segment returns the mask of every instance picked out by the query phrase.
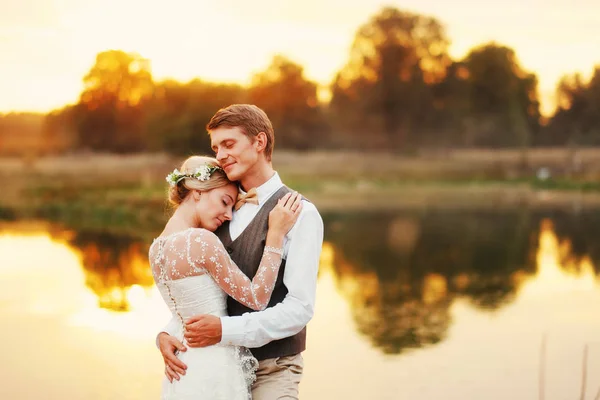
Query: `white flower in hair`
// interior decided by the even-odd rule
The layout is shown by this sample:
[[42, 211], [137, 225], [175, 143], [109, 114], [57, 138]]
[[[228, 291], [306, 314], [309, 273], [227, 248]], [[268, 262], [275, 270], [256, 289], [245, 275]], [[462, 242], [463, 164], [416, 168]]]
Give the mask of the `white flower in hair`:
[[182, 175], [181, 173], [178, 169], [174, 169], [174, 171], [167, 175], [166, 180], [169, 184], [170, 186], [174, 186], [179, 182], [180, 178], [178, 178]]
[[221, 170], [221, 167], [217, 166], [211, 166], [206, 164], [196, 168], [195, 173], [183, 173], [176, 169], [174, 171], [167, 175], [166, 180], [170, 186], [175, 186], [182, 180], [186, 178], [193, 178], [197, 179], [201, 181], [208, 181], [213, 173], [218, 170]]
[[210, 179], [211, 171], [210, 167], [208, 165], [204, 165], [196, 169], [194, 176], [201, 181], [207, 181]]

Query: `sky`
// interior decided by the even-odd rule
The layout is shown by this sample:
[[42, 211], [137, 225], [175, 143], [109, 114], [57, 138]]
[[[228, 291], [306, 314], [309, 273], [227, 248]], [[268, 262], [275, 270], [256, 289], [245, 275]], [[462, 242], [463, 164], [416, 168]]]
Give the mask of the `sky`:
[[150, 60], [155, 80], [171, 78], [186, 82], [196, 77], [207, 80], [248, 84], [253, 74], [265, 69], [274, 54], [282, 54], [304, 66], [306, 77], [326, 86], [346, 62], [356, 30], [386, 5], [435, 17], [445, 26], [447, 35], [451, 41], [450, 54], [455, 59], [463, 57], [475, 46], [492, 41], [514, 48], [523, 68], [538, 75], [542, 110], [547, 115], [553, 108], [555, 86], [562, 75], [580, 72], [586, 79], [600, 62], [600, 0], [505, 0], [501, 1], [441, 0], [368, 1], [364, 0], [303, 0], [289, 1], [267, 0], [162, 0], [0, 0], [0, 113], [14, 110], [46, 112], [76, 101], [82, 89], [82, 78], [93, 65], [97, 53], [112, 48], [136, 53]]

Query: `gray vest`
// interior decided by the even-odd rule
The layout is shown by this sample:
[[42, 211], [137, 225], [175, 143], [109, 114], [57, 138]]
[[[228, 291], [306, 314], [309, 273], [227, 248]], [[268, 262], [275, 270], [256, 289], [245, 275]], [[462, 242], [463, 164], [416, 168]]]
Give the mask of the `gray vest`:
[[[276, 206], [278, 200], [292, 190], [283, 186], [266, 201], [252, 221], [236, 239], [232, 241], [229, 231], [229, 223], [224, 223], [215, 233], [220, 239], [229, 253], [232, 259], [251, 280], [257, 272], [264, 250], [268, 228], [268, 219], [270, 211]], [[298, 354], [305, 350], [306, 336], [306, 326], [299, 333], [293, 336], [271, 342], [259, 348], [250, 349], [254, 356], [259, 360], [286, 356]], [[268, 307], [271, 307], [281, 302], [287, 294], [288, 290], [283, 282], [286, 260], [282, 260], [279, 272]], [[232, 316], [238, 316], [248, 312], [255, 312], [249, 308], [228, 297], [228, 313]]]

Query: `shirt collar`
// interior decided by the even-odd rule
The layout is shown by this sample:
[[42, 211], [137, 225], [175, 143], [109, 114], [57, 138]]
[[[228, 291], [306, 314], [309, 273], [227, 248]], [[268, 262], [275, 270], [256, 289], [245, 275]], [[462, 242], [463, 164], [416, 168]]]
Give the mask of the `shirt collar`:
[[[267, 181], [260, 186], [256, 187], [257, 197], [258, 197], [259, 205], [262, 205], [266, 200], [270, 198], [273, 193], [274, 193], [283, 186], [283, 182], [276, 171], [273, 176]], [[240, 187], [238, 191], [242, 194], [246, 193]]]

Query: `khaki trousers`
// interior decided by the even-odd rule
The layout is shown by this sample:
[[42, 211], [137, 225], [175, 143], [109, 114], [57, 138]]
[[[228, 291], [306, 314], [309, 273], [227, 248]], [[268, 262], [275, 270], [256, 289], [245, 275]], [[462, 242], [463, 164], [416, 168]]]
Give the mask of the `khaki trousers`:
[[256, 380], [252, 387], [252, 400], [284, 400], [299, 399], [299, 384], [302, 376], [304, 364], [301, 353], [296, 355], [267, 359], [260, 361], [258, 369], [256, 372]]

